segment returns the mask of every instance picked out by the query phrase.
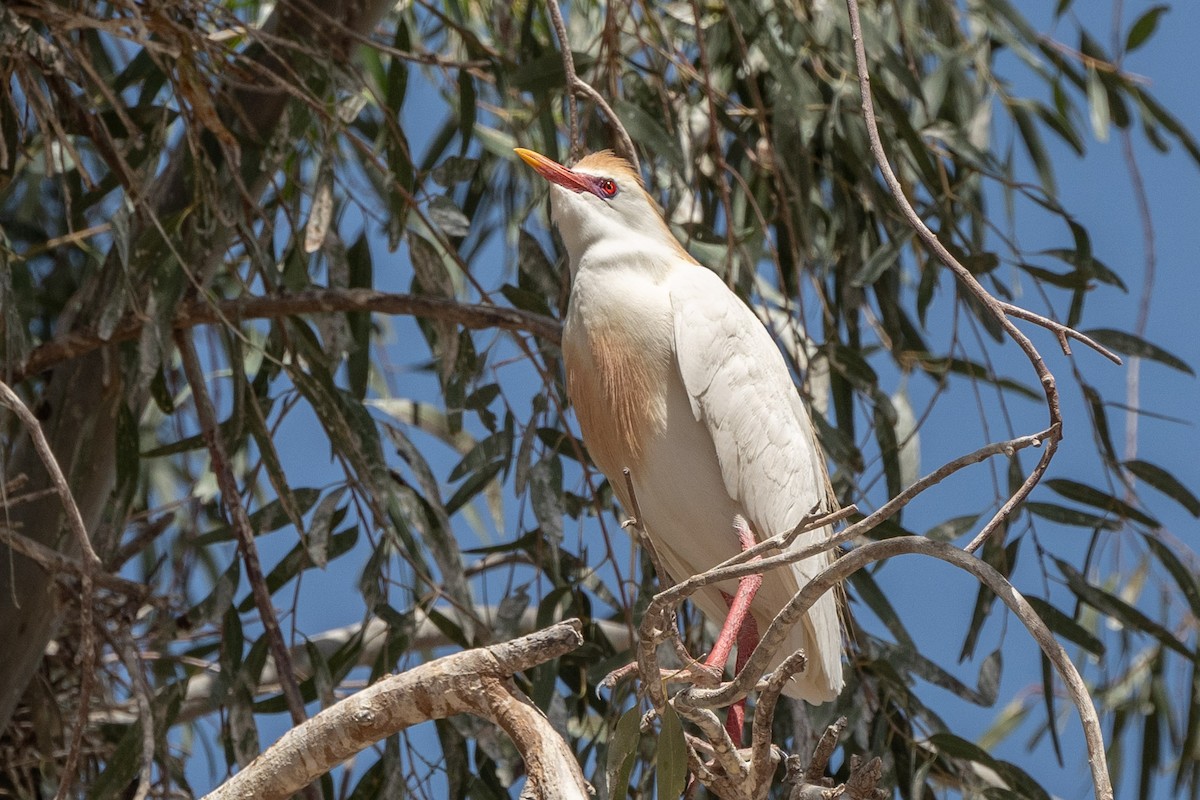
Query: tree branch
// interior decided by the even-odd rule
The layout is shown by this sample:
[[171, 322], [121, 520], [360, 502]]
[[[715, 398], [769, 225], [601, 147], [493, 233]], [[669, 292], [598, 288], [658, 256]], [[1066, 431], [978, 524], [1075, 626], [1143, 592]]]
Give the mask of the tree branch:
[[[364, 622], [341, 627], [306, 636], [304, 643], [289, 648], [292, 668], [298, 679], [305, 680], [314, 674], [313, 651], [319, 653], [321, 658], [330, 659], [355, 638], [362, 641], [355, 662], [359, 667], [370, 667], [376, 663], [388, 641], [389, 624], [379, 617], [372, 617]], [[203, 670], [187, 679], [183, 703], [172, 724], [178, 725], [191, 722], [218, 709], [222, 688], [230, 677], [221, 675], [215, 663], [198, 662]], [[409, 641], [408, 652], [419, 653], [447, 647], [454, 643], [420, 608], [413, 611], [414, 625]], [[601, 630], [618, 652], [633, 647], [627, 626], [621, 623], [607, 620], [594, 620], [590, 623]], [[252, 691], [255, 697], [279, 691], [279, 672], [273, 657], [268, 655]], [[104, 722], [116, 724], [131, 724], [137, 719], [128, 703], [108, 710], [103, 717]], [[528, 608], [517, 622], [517, 632], [526, 635], [538, 629], [537, 608]], [[495, 606], [475, 606], [470, 613], [484, 621], [494, 620], [499, 612]], [[6, 533], [0, 528], [0, 537]]]
[[504, 728], [522, 754], [535, 798], [583, 800], [589, 797], [588, 788], [571, 749], [554, 730], [547, 719], [510, 680], [513, 675], [568, 653], [583, 643], [580, 620], [572, 619], [516, 640], [448, 656], [378, 682], [285, 733], [281, 739], [240, 772], [207, 796], [204, 800], [232, 800], [251, 796], [263, 800], [282, 800], [348, 758], [379, 740], [418, 723], [467, 712], [490, 720]]
[[293, 722], [298, 725], [307, 717], [298, 684], [262, 569], [255, 540], [255, 534], [240, 495], [240, 489], [234, 476], [200, 363], [189, 332], [177, 331], [175, 338], [187, 380], [191, 388], [202, 435], [210, 455], [210, 464], [221, 492], [221, 500], [227, 511], [241, 551], [253, 597], [262, 622], [270, 653], [275, 659], [282, 689]]
[[547, 0], [546, 5], [559, 41], [568, 90], [569, 150], [573, 159], [581, 154], [583, 145], [573, 95], [582, 95], [596, 104], [604, 113], [618, 139], [617, 153], [631, 162], [636, 172], [640, 170], [639, 160], [631, 138], [620, 120], [604, 97], [588, 83], [577, 76], [568, 34], [557, 0]]
[[[272, 296], [247, 297], [214, 302], [203, 299], [192, 299], [181, 304], [172, 325], [177, 330], [205, 325], [252, 319], [272, 319], [294, 315], [320, 313], [368, 312], [422, 317], [457, 323], [468, 329], [495, 329], [526, 332], [555, 344], [561, 336], [561, 324], [552, 318], [517, 309], [481, 304], [462, 303], [444, 298], [382, 292], [370, 289], [315, 289]], [[92, 330], [74, 330], [35, 347], [23, 363], [14, 370], [14, 383], [110, 344], [135, 340], [149, 321], [137, 315], [129, 315], [122, 320], [107, 339]]]
[[[1062, 419], [1059, 394], [1054, 377], [1037, 349], [1009, 318], [1010, 314], [1047, 327], [1055, 333], [1066, 352], [1070, 352], [1067, 342], [1068, 335], [1095, 346], [1090, 339], [1041, 316], [997, 301], [947, 249], [923, 221], [906, 197], [883, 148], [874, 111], [868, 68], [857, 0], [846, 0], [861, 95], [862, 110], [872, 153], [888, 188], [904, 216], [921, 240], [956, 277], [961, 285], [989, 311], [1010, 338], [1014, 340], [1030, 360], [1044, 390], [1049, 416], [1051, 436], [1039, 462], [1018, 488], [993, 516], [967, 548], [967, 552], [973, 552], [1002, 527], [1014, 510], [1027, 498], [1044, 474], [1053, 458], [1062, 435]], [[1104, 348], [1099, 348], [1100, 352], [1120, 364], [1120, 359]]]
[[[1113, 792], [1108, 772], [1102, 732], [1094, 704], [1078, 670], [1050, 630], [1016, 588], [999, 572], [981, 560], [952, 545], [916, 536], [903, 536], [863, 545], [840, 557], [805, 586], [774, 619], [744, 669], [745, 673], [762, 675], [771, 656], [789, 631], [822, 595], [868, 564], [909, 553], [931, 556], [971, 573], [1009, 607], [1035, 639], [1062, 679], [1080, 715], [1088, 751], [1094, 789], [1097, 800], [1112, 800]], [[689, 701], [701, 706], [726, 706], [739, 699], [735, 681], [713, 690], [694, 688], [683, 690]]]

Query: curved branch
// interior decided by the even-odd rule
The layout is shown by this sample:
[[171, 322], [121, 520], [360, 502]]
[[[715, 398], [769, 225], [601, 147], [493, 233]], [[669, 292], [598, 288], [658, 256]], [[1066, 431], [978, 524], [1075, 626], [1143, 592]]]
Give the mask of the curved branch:
[[[173, 323], [175, 330], [230, 321], [257, 319], [271, 319], [294, 315], [316, 313], [366, 312], [423, 317], [452, 322], [469, 329], [495, 329], [526, 332], [555, 344], [560, 340], [561, 325], [557, 320], [527, 311], [484, 304], [469, 304], [443, 298], [382, 292], [370, 289], [314, 289], [305, 291], [269, 296], [247, 297], [214, 302], [197, 298], [182, 303]], [[131, 315], [120, 322], [108, 338], [89, 330], [74, 330], [34, 348], [23, 363], [14, 370], [13, 382], [16, 383], [68, 360], [90, 353], [108, 344], [130, 341], [138, 337], [147, 320]]]
[[[856, 511], [856, 507], [850, 506], [816, 518], [805, 520], [793, 530], [772, 537], [730, 558], [706, 572], [683, 581], [658, 594], [647, 608], [645, 620], [663, 614], [666, 608], [674, 607], [704, 586], [740, 578], [804, 560], [836, 547], [871, 530], [898, 512], [920, 493], [961, 469], [997, 454], [1008, 455], [1025, 448], [1038, 446], [1052, 436], [1053, 428], [1038, 433], [987, 445], [951, 461], [913, 483], [905, 490], [875, 511], [831, 537], [798, 550], [789, 550], [748, 564], [748, 559], [769, 550], [783, 548], [799, 534], [828, 525]], [[753, 687], [754, 681], [746, 680], [743, 688], [746, 693]]]
[[[771, 655], [792, 628], [822, 595], [868, 564], [904, 554], [920, 554], [935, 557], [970, 573], [994, 592], [1018, 618], [1035, 639], [1043, 652], [1056, 669], [1080, 715], [1087, 747], [1095, 794], [1098, 800], [1113, 800], [1113, 791], [1108, 772], [1101, 727], [1092, 699], [1076, 667], [1050, 630], [1016, 588], [999, 572], [981, 560], [952, 545], [916, 536], [904, 536], [862, 545], [839, 558], [807, 584], [774, 619], [744, 668], [745, 673], [763, 674]], [[734, 681], [722, 687], [711, 690], [693, 688], [683, 690], [695, 704], [705, 706], [726, 706], [738, 699]]]
[[[891, 167], [881, 142], [874, 109], [857, 0], [846, 0], [861, 97], [861, 105], [871, 150], [884, 180], [903, 215], [922, 241], [956, 277], [961, 285], [988, 310], [1011, 339], [1015, 341], [1031, 362], [1045, 393], [1052, 434], [1039, 462], [1017, 489], [993, 516], [967, 548], [967, 552], [972, 552], [1003, 526], [1010, 515], [1028, 496], [1041, 479], [1053, 458], [1062, 435], [1062, 419], [1059, 394], [1054, 378], [1037, 349], [1009, 318], [1010, 314], [1051, 328], [1068, 354], [1067, 336], [1074, 334], [1074, 338], [1095, 344], [1082, 335], [1040, 316], [998, 301], [977, 281], [973, 274], [952, 255], [917, 213], [905, 195], [902, 187]], [[1100, 347], [1103, 354], [1120, 362], [1112, 353]]]
[[512, 675], [568, 653], [583, 644], [581, 621], [572, 619], [516, 640], [448, 656], [382, 680], [318, 714], [288, 732], [247, 767], [206, 796], [205, 800], [231, 800], [246, 797], [274, 800], [286, 798], [348, 758], [376, 742], [414, 724], [469, 712], [497, 723], [510, 735], [525, 760], [531, 795], [540, 798], [582, 800], [589, 797], [588, 787], [571, 750], [545, 717], [511, 681]]

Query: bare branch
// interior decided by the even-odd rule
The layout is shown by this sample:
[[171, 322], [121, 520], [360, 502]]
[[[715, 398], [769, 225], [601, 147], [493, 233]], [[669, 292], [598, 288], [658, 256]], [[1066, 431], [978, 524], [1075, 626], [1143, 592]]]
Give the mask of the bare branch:
[[578, 80], [568, 34], [557, 0], [547, 0], [546, 6], [560, 44], [560, 51], [567, 83], [569, 89], [566, 101], [568, 116], [568, 140], [569, 154], [572, 161], [582, 156], [582, 141], [579, 128], [578, 115], [573, 95], [574, 84]]
[[[955, 275], [961, 285], [992, 313], [997, 322], [1025, 353], [1037, 374], [1044, 391], [1049, 415], [1051, 436], [1038, 464], [1021, 485], [1000, 508], [967, 549], [971, 553], [1002, 527], [1011, 514], [1027, 497], [1041, 479], [1053, 458], [1062, 435], [1062, 419], [1059, 394], [1054, 378], [1037, 349], [1009, 318], [1015, 307], [1002, 303], [992, 296], [948, 250], [922, 220], [906, 197], [883, 149], [874, 110], [857, 0], [846, 0], [861, 95], [862, 110], [872, 153], [886, 184], [904, 216], [922, 241]], [[1057, 336], [1067, 352], [1067, 329], [1031, 312], [1021, 311], [1021, 318], [1048, 326]], [[1101, 352], [1114, 360], [1116, 356], [1101, 348]], [[1075, 334], [1075, 339], [1088, 340], [1081, 334]]]
[[[1025, 599], [1007, 579], [991, 566], [956, 547], [917, 536], [903, 536], [863, 545], [842, 556], [810, 581], [773, 620], [760, 644], [744, 667], [744, 673], [763, 674], [770, 656], [783, 640], [791, 626], [798, 623], [811, 606], [825, 593], [868, 564], [908, 553], [932, 556], [971, 573], [1009, 607], [1035, 639], [1062, 679], [1080, 715], [1088, 750], [1094, 788], [1097, 800], [1112, 800], [1113, 792], [1108, 772], [1102, 732], [1094, 704], [1079, 672], [1053, 634]], [[739, 699], [735, 681], [717, 689], [684, 689], [690, 700], [701, 706], [726, 706]]]
[[[802, 522], [796, 529], [772, 537], [749, 549], [734, 556], [706, 572], [692, 577], [659, 594], [645, 613], [662, 613], [658, 605], [676, 605], [702, 587], [727, 580], [732, 580], [797, 562], [834, 548], [867, 532], [895, 514], [919, 494], [957, 471], [997, 454], [1009, 455], [1022, 449], [1039, 445], [1051, 436], [1051, 429], [1037, 433], [987, 445], [948, 463], [918, 480], [878, 509], [834, 536], [799, 550], [781, 552], [750, 564], [746, 560], [767, 550], [782, 549], [798, 535], [829, 524], [857, 512], [854, 505]], [[748, 683], [746, 692], [753, 686]]]
[[[36, 562], [50, 573], [64, 579], [68, 574], [82, 577], [89, 570], [83, 562], [44, 545], [16, 531], [0, 526], [0, 542], [20, 554]], [[128, 580], [102, 570], [90, 574], [94, 584], [136, 600], [143, 600], [151, 591], [147, 585]]]
[[583, 644], [580, 621], [572, 619], [517, 640], [447, 656], [398, 675], [387, 677], [292, 729], [252, 763], [209, 795], [205, 800], [232, 800], [245, 797], [282, 800], [369, 745], [415, 724], [468, 712], [491, 720], [503, 727], [521, 752], [537, 798], [588, 799], [588, 788], [571, 750], [536, 707], [511, 683], [511, 676], [565, 654]]
[[1065, 355], [1072, 355], [1067, 339], [1074, 339], [1083, 343], [1117, 365], [1123, 365], [1122, 359], [1115, 353], [1090, 337], [1070, 327], [1039, 314], [1009, 303], [997, 300], [997, 306], [1007, 314], [1014, 317], [1035, 323], [1055, 333], [1059, 339]]
[[[316, 289], [273, 296], [250, 297], [219, 301], [195, 299], [182, 303], [173, 323], [176, 330], [205, 325], [252, 319], [270, 319], [302, 314], [352, 312], [357, 311], [399, 315], [403, 314], [452, 322], [469, 329], [493, 328], [514, 331], [524, 331], [550, 342], [558, 343], [562, 326], [556, 320], [526, 311], [483, 304], [469, 304], [443, 298], [382, 292], [369, 289]], [[108, 344], [134, 340], [139, 336], [146, 320], [131, 314], [120, 322], [107, 340], [91, 330], [74, 330], [34, 348], [25, 361], [14, 370], [14, 383], [68, 360], [92, 352]]]

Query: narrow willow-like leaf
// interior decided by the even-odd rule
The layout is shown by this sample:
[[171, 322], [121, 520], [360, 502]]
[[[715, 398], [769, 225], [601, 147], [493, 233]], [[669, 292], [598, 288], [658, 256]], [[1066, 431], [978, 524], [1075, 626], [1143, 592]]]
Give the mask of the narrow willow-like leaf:
[[1178, 502], [1194, 517], [1200, 517], [1200, 499], [1179, 481], [1176, 477], [1159, 466], [1143, 460], [1129, 460], [1123, 462], [1123, 466], [1140, 479]]
[[1098, 657], [1105, 655], [1106, 649], [1102, 641], [1073, 619], [1045, 600], [1036, 596], [1027, 595], [1026, 599], [1038, 615], [1052, 631], [1068, 640], [1077, 644]]
[[682, 795], [685, 788], [688, 769], [687, 749], [682, 724], [672, 705], [668, 704], [663, 711], [657, 752], [656, 791], [657, 800], [674, 800]]
[[639, 741], [641, 713], [636, 705], [623, 713], [614, 729], [610, 732], [607, 750], [605, 775], [609, 800], [617, 800], [627, 796]]

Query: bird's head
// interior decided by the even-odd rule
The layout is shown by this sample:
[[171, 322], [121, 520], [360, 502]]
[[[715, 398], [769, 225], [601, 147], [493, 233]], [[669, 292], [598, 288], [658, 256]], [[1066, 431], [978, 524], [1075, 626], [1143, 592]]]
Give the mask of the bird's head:
[[616, 248], [640, 247], [644, 250], [657, 248], [692, 261], [665, 224], [657, 205], [644, 189], [641, 178], [628, 161], [606, 150], [586, 155], [570, 169], [532, 150], [516, 148], [516, 154], [549, 182], [552, 216], [569, 253], [573, 269], [577, 268], [584, 253], [590, 248], [598, 245]]

